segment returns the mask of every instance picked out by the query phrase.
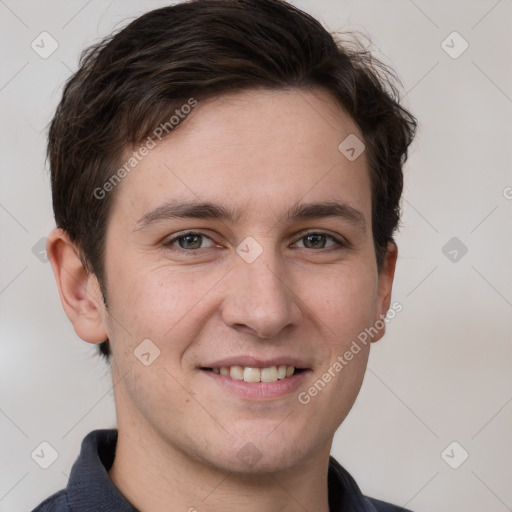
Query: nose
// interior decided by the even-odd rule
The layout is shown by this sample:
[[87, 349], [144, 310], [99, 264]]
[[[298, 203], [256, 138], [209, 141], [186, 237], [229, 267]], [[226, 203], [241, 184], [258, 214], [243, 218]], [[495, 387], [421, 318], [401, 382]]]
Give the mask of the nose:
[[230, 272], [229, 279], [230, 284], [221, 309], [223, 321], [231, 328], [265, 339], [274, 338], [286, 328], [299, 325], [302, 315], [299, 298], [294, 289], [293, 283], [284, 265], [277, 256], [272, 258], [262, 256], [250, 263], [241, 259], [235, 264], [235, 268]]

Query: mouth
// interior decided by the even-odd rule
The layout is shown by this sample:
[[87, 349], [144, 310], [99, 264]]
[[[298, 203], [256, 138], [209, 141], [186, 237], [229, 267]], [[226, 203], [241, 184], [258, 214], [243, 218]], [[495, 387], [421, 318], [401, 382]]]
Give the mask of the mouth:
[[200, 367], [201, 370], [224, 376], [237, 381], [243, 381], [249, 383], [271, 383], [289, 379], [294, 376], [307, 370], [306, 368], [300, 368], [290, 365], [276, 365], [264, 367], [232, 365], [233, 366], [207, 367]]
[[304, 386], [313, 370], [305, 359], [301, 359], [297, 357], [284, 355], [271, 358], [248, 355], [238, 355], [210, 361], [206, 361], [198, 367], [199, 373], [205, 376], [209, 382], [219, 389], [246, 401], [257, 402], [282, 399], [287, 400], [302, 386]]

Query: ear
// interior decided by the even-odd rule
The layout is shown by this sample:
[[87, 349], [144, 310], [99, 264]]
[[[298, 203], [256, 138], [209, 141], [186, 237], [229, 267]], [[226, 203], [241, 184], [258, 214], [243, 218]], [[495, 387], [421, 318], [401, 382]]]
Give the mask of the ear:
[[386, 326], [384, 319], [390, 307], [391, 299], [392, 286], [395, 272], [395, 268], [398, 254], [398, 249], [395, 243], [390, 242], [387, 247], [386, 256], [378, 278], [378, 289], [376, 309], [376, 316], [374, 320], [374, 324], [375, 328], [378, 332], [372, 336], [372, 342], [375, 342], [381, 339], [385, 335]]
[[54, 273], [63, 307], [74, 328], [77, 335], [85, 341], [92, 343], [100, 343], [108, 338], [107, 332], [104, 326], [105, 313], [101, 290], [96, 276], [88, 271], [83, 265], [76, 248], [65, 231], [61, 229], [56, 229], [49, 234], [47, 245], [47, 254]]

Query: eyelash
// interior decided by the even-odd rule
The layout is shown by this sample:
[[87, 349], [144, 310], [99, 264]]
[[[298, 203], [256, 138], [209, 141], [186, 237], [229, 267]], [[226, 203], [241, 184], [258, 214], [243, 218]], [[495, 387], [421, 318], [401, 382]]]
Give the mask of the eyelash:
[[[328, 233], [313, 231], [302, 234], [297, 240], [303, 240], [303, 239], [313, 235], [321, 235], [335, 242], [336, 246], [318, 249], [313, 249], [309, 248], [310, 251], [318, 253], [319, 252], [330, 252], [333, 250], [338, 250], [343, 248], [348, 249], [351, 247], [349, 242]], [[199, 232], [189, 231], [180, 234], [161, 244], [162, 245], [175, 251], [183, 254], [192, 255], [208, 248], [198, 249], [184, 249], [180, 247], [173, 247], [173, 244], [182, 238], [192, 235], [196, 235], [213, 241], [209, 236]], [[300, 249], [308, 249], [306, 246]]]

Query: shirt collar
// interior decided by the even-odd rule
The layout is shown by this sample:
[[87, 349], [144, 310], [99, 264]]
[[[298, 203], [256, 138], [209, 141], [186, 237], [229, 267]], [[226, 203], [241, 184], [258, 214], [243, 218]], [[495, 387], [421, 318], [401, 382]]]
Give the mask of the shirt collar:
[[132, 506], [114, 485], [107, 474], [112, 466], [114, 459], [118, 433], [117, 429], [91, 431], [83, 440], [80, 454], [72, 468], [67, 488], [68, 504], [73, 512], [138, 512], [136, 508]]

